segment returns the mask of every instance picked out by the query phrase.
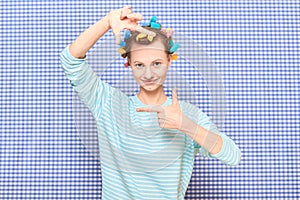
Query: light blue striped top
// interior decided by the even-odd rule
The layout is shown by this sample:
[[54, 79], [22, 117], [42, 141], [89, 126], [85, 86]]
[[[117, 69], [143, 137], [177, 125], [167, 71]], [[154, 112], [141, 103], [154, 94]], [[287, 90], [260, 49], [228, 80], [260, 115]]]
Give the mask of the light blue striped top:
[[[67, 46], [61, 54], [61, 63], [66, 76], [70, 81], [72, 86], [81, 100], [88, 108], [96, 121], [99, 141], [102, 178], [102, 199], [109, 200], [120, 199], [124, 200], [129, 199], [149, 199], [153, 200], [166, 199], [170, 200], [183, 199], [191, 177], [193, 168], [195, 155], [199, 152], [205, 156], [218, 159], [228, 165], [237, 165], [240, 160], [240, 150], [229, 137], [219, 131], [214, 124], [210, 121], [209, 117], [198, 108], [186, 102], [180, 101], [180, 105], [183, 113], [205, 128], [221, 135], [223, 140], [223, 145], [221, 150], [218, 154], [212, 155], [200, 146], [187, 135], [177, 130], [160, 128], [157, 121], [157, 113], [136, 112], [136, 108], [147, 106], [140, 101], [136, 95], [128, 97], [118, 89], [112, 87], [100, 79], [88, 64], [85, 59], [79, 59], [72, 57]], [[167, 106], [171, 104], [172, 100], [168, 97], [166, 101], [163, 105]]]

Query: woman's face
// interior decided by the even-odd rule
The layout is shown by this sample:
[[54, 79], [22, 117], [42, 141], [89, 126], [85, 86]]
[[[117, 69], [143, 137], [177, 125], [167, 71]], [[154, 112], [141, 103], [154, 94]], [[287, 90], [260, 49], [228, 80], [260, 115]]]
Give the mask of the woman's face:
[[170, 56], [164, 51], [164, 47], [162, 43], [158, 40], [148, 45], [144, 45], [134, 44], [131, 49], [130, 58], [129, 63], [133, 71], [133, 75], [135, 79], [140, 86], [147, 91], [153, 91], [160, 87], [166, 79], [167, 71], [171, 63]]

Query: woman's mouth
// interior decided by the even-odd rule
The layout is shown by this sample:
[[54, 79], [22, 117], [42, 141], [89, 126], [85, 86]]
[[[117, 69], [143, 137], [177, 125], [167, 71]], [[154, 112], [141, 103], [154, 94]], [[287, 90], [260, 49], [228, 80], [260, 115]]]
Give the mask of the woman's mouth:
[[146, 80], [142, 82], [146, 85], [151, 85], [155, 83], [156, 83], [157, 80]]

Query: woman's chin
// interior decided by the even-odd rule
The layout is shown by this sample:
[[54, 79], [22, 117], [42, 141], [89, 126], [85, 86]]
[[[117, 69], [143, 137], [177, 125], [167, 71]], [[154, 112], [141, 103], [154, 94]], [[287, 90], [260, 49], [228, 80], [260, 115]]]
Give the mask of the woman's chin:
[[151, 84], [147, 85], [141, 85], [141, 86], [145, 91], [152, 92], [156, 90], [160, 87], [161, 87], [161, 85], [155, 84]]
[[159, 87], [155, 86], [151, 86], [153, 85], [149, 86], [143, 86], [143, 88], [145, 91], [149, 91], [150, 92], [154, 91]]

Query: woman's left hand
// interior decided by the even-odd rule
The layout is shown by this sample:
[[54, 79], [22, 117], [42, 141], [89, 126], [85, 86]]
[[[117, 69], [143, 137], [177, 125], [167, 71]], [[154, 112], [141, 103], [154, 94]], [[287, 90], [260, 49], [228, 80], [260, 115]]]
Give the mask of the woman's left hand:
[[151, 107], [149, 107], [137, 108], [137, 112], [157, 112], [159, 126], [162, 128], [176, 129], [180, 129], [182, 125], [183, 114], [179, 104], [177, 96], [176, 89], [173, 89], [172, 94], [172, 104], [168, 106], [163, 106], [159, 105]]
[[143, 16], [142, 15], [137, 13], [133, 13], [131, 7], [127, 6], [124, 6], [123, 8], [111, 11], [107, 16], [109, 20], [109, 25], [112, 30], [112, 31], [116, 38], [116, 43], [119, 44], [121, 39], [121, 32], [123, 29], [134, 30], [138, 27], [138, 22], [142, 20]]

